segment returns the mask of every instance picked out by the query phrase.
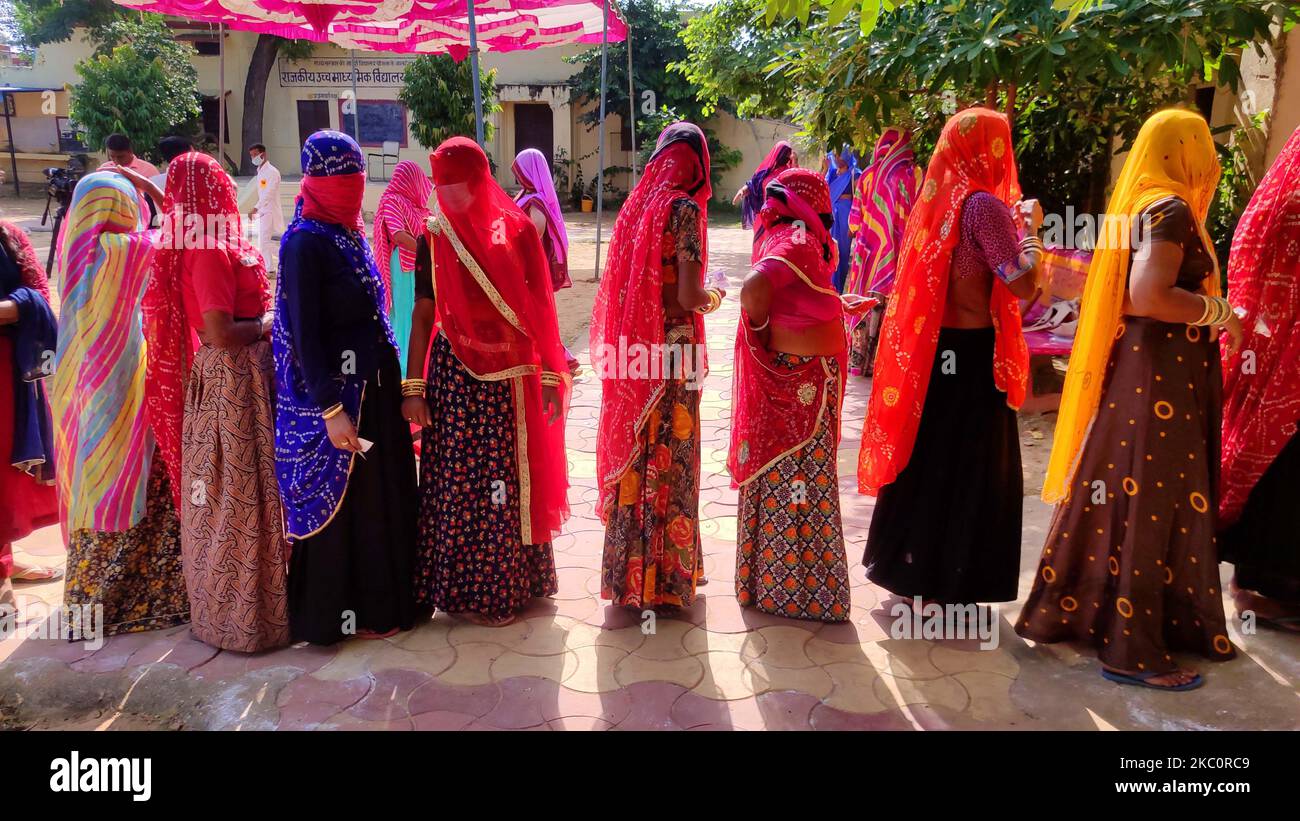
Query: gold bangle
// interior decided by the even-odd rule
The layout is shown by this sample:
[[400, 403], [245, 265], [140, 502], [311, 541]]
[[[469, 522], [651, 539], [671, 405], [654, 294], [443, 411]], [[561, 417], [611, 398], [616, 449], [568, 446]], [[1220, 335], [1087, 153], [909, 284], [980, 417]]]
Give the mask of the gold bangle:
[[339, 402], [322, 412], [321, 415], [322, 419], [328, 420], [338, 415], [344, 411], [343, 404]]
[[563, 383], [562, 377], [557, 373], [546, 371], [541, 373], [540, 378], [542, 386], [558, 387]]
[[1204, 302], [1205, 308], [1201, 316], [1196, 321], [1188, 324], [1203, 326], [1220, 326], [1228, 321], [1232, 313], [1231, 304], [1225, 299], [1221, 297], [1212, 297], [1204, 295], [1198, 295]]

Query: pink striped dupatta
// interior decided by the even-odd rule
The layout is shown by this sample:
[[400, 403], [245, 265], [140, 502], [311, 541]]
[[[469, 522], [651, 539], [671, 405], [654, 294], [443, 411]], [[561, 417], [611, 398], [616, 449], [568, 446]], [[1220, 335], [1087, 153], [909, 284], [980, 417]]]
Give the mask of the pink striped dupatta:
[[55, 275], [62, 302], [51, 401], [55, 432], [56, 468], [63, 530], [126, 531], [144, 517], [149, 469], [156, 442], [145, 414], [146, 349], [141, 317], [141, 303], [147, 285], [156, 232], [148, 230], [138, 205], [135, 189], [123, 176], [110, 172], [95, 172], [84, 177], [75, 189], [56, 260]]

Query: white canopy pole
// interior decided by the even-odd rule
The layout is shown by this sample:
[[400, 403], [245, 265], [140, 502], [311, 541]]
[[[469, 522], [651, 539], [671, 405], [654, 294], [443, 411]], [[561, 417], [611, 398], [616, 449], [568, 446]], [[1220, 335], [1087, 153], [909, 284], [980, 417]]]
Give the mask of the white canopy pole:
[[356, 49], [350, 49], [351, 69], [352, 102], [354, 122], [354, 137], [359, 147], [362, 143], [360, 127], [359, 106], [359, 99], [357, 89], [357, 76], [356, 53]]
[[217, 101], [218, 106], [217, 158], [220, 165], [224, 167], [225, 158], [224, 151], [225, 120], [225, 98], [224, 69], [225, 63], [224, 56], [224, 23], [219, 23], [218, 33], [219, 43], [219, 92]]
[[609, 0], [605, 0], [603, 21], [601, 67], [599, 137], [599, 167], [596, 179], [596, 245], [594, 279], [599, 280], [601, 271], [600, 267], [601, 257], [601, 221], [603, 210], [603, 174], [605, 166], [605, 156], [606, 136], [605, 129], [606, 109], [608, 37]]
[[631, 144], [631, 186], [635, 187], [637, 180], [637, 156], [635, 122], [635, 107], [634, 84], [632, 52], [631, 48], [632, 42], [631, 29], [629, 24], [624, 45], [627, 51], [628, 75], [629, 110], [629, 128]]
[[472, 72], [473, 100], [474, 100], [477, 142], [486, 149], [484, 131], [483, 111], [479, 67], [476, 22], [474, 0], [467, 0], [468, 6], [469, 41]]

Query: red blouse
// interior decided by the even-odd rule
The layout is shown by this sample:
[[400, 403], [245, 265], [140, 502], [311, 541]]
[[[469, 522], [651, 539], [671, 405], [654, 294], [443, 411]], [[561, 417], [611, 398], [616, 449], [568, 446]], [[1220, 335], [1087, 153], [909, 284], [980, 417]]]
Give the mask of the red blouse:
[[202, 249], [188, 251], [183, 257], [181, 270], [183, 303], [188, 320], [197, 332], [205, 328], [203, 313], [213, 310], [224, 311], [236, 319], [260, 318], [262, 311], [261, 283], [257, 282], [257, 274], [254, 269], [242, 266], [232, 266], [229, 256], [223, 251], [215, 249]]

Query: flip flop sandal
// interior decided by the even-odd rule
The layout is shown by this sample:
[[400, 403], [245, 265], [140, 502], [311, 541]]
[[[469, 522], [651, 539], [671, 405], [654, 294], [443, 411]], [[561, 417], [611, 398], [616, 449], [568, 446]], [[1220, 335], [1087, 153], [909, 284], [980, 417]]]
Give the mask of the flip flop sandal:
[[381, 633], [369, 630], [359, 630], [354, 636], [354, 638], [365, 640], [379, 640], [388, 638], [394, 636], [399, 632], [399, 628], [393, 628], [388, 631]]
[[1204, 679], [1200, 674], [1196, 674], [1194, 678], [1184, 684], [1175, 686], [1163, 686], [1149, 683], [1150, 679], [1166, 674], [1153, 672], [1129, 675], [1108, 670], [1103, 668], [1101, 672], [1102, 677], [1110, 681], [1121, 684], [1138, 686], [1160, 691], [1182, 692], [1196, 689], [1204, 685]]
[[54, 567], [45, 567], [37, 565], [27, 567], [21, 571], [15, 571], [10, 577], [11, 581], [18, 583], [43, 583], [62, 579], [64, 574], [60, 568]]

